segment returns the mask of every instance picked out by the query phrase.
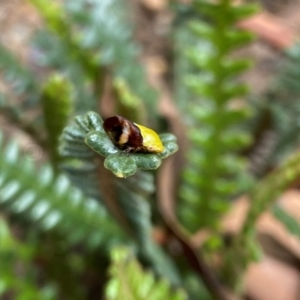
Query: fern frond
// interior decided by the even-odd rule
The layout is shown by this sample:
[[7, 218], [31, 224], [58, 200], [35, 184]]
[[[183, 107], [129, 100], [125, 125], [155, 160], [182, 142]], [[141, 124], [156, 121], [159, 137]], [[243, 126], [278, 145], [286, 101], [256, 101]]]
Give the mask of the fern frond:
[[[244, 5], [236, 6], [232, 5], [231, 1], [221, 0], [213, 3], [209, 1], [199, 0], [194, 2], [193, 6], [200, 14], [204, 14], [209, 21], [193, 21], [190, 25], [190, 29], [198, 42], [186, 52], [192, 68], [196, 71], [187, 77], [186, 82], [189, 88], [198, 98], [189, 102], [187, 107], [186, 118], [189, 123], [188, 137], [191, 143], [191, 148], [187, 154], [187, 166], [183, 173], [184, 181], [180, 189], [180, 194], [182, 202], [179, 208], [179, 214], [185, 226], [192, 231], [205, 227], [216, 230], [218, 227], [220, 216], [228, 210], [230, 197], [244, 189], [251, 181], [247, 176], [245, 160], [237, 153], [251, 141], [250, 135], [239, 126], [250, 116], [250, 110], [245, 104], [240, 108], [233, 108], [235, 99], [245, 95], [247, 88], [237, 80], [238, 76], [251, 65], [248, 60], [234, 59], [231, 55], [234, 50], [251, 41], [253, 37], [249, 33], [241, 31], [233, 27], [236, 22], [253, 13], [253, 6]], [[211, 245], [219, 243], [216, 238]]]
[[117, 97], [117, 103], [116, 114], [123, 116], [128, 119], [139, 124], [143, 123], [146, 118], [146, 113], [145, 108], [142, 101], [130, 90], [124, 79], [120, 78], [116, 78], [113, 83], [115, 93]]
[[0, 70], [3, 72], [4, 78], [11, 86], [15, 93], [19, 95], [27, 93], [27, 97], [26, 104], [31, 105], [36, 104], [37, 98], [37, 92], [38, 90], [36, 81], [33, 74], [24, 66], [20, 62], [13, 54], [0, 43]]
[[[274, 203], [277, 199], [296, 179], [300, 177], [300, 153], [295, 153], [279, 168], [264, 179], [255, 187], [250, 195], [251, 205], [242, 229], [235, 238], [232, 248], [228, 250], [227, 256], [227, 260], [225, 263], [224, 270], [227, 275], [225, 277], [228, 281], [230, 285], [238, 289], [240, 286], [240, 281], [239, 279], [251, 261], [257, 260], [260, 250], [257, 244], [255, 237], [256, 232], [254, 227], [259, 216]], [[297, 228], [296, 224], [281, 211], [276, 210], [277, 215], [284, 223], [292, 229], [291, 225], [293, 225], [293, 229]]]
[[[40, 90], [37, 79], [34, 76], [30, 69], [21, 63], [15, 55], [0, 43], [0, 70], [3, 75], [4, 81], [7, 87], [7, 91], [2, 91], [0, 105], [1, 111], [6, 118], [22, 128], [35, 139], [42, 146], [44, 143], [43, 139], [39, 133], [41, 128], [40, 119], [36, 118], [29, 120], [27, 113], [34, 107], [36, 110], [40, 96]], [[11, 100], [19, 96], [20, 98], [16, 106], [16, 101]]]
[[[145, 71], [141, 64], [137, 63], [139, 60], [139, 45], [134, 40], [134, 30], [131, 17], [131, 12], [129, 4], [125, 2], [116, 0], [98, 1], [94, 1], [89, 7], [85, 5], [85, 1], [79, 1], [77, 6], [73, 5], [73, 0], [68, 0], [66, 3], [66, 11], [69, 12], [73, 22], [78, 25], [83, 29], [82, 34], [84, 47], [98, 52], [102, 64], [112, 70], [113, 78], [122, 78], [128, 87], [139, 99], [143, 99], [143, 103], [145, 104], [147, 111], [151, 117], [156, 115], [157, 93], [149, 85], [146, 78]], [[86, 16], [83, 20], [83, 13]]]
[[117, 226], [109, 216], [104, 208], [93, 199], [87, 198], [78, 189], [74, 188], [66, 177], [62, 175], [55, 177], [52, 169], [48, 166], [37, 169], [32, 159], [25, 155], [20, 154], [16, 143], [11, 142], [4, 148], [1, 144], [0, 169], [0, 203], [1, 207], [12, 214], [17, 215], [22, 219], [28, 220], [33, 224], [39, 224], [40, 228], [45, 231], [55, 229], [65, 235], [66, 240], [71, 244], [82, 242], [89, 248], [97, 247], [105, 242], [107, 246], [112, 241], [112, 237], [118, 239], [122, 236]]
[[248, 123], [248, 127], [254, 132], [256, 142], [250, 151], [250, 164], [251, 170], [258, 176], [262, 176], [269, 170], [274, 168], [290, 155], [299, 144], [299, 132], [300, 128], [298, 120], [300, 113], [300, 107], [299, 103], [300, 91], [298, 84], [300, 78], [300, 74], [297, 67], [300, 62], [300, 46], [297, 44], [287, 51], [275, 70], [276, 76], [269, 88], [263, 95], [253, 96], [250, 99], [255, 115]]
[[120, 180], [116, 180], [116, 186], [118, 194], [119, 195], [117, 201], [128, 222], [133, 235], [138, 245], [140, 254], [153, 268], [156, 273], [168, 279], [173, 284], [178, 285], [180, 281], [178, 272], [173, 262], [154, 241], [152, 235], [153, 226], [151, 220], [151, 209], [149, 203], [148, 204], [150, 194], [154, 192], [153, 176], [144, 172], [139, 171], [136, 175], [127, 179], [126, 184]]
[[[136, 169], [156, 169], [162, 160], [177, 150], [177, 146], [174, 135], [168, 134], [162, 135], [162, 140], [165, 146], [165, 151], [161, 154], [152, 154], [134, 153], [126, 155], [112, 144], [103, 128], [103, 121], [99, 115], [93, 112], [89, 112], [84, 116], [79, 116], [75, 118], [75, 123], [65, 129], [61, 139], [61, 155], [66, 157], [63, 168], [66, 169], [73, 182], [75, 180], [79, 187], [84, 191], [89, 194], [93, 191], [98, 194], [97, 198], [102, 202], [98, 179], [97, 168], [103, 167], [96, 161], [94, 154], [99, 154], [105, 157], [104, 166], [110, 170], [118, 177], [128, 177], [125, 183], [117, 179], [114, 182], [116, 192], [116, 196], [120, 211], [125, 216], [132, 235], [135, 239], [144, 258], [150, 262], [158, 273], [168, 277], [174, 283], [178, 283], [178, 276], [173, 263], [153, 241], [151, 235], [152, 230], [151, 217], [151, 211], [148, 199], [154, 191], [153, 176]], [[133, 161], [134, 167], [126, 162], [129, 160]], [[107, 162], [108, 158], [112, 164], [112, 168]], [[85, 175], [90, 173], [89, 178]], [[78, 169], [75, 169], [77, 163]], [[159, 164], [155, 163], [159, 160]]]
[[[15, 239], [11, 233], [7, 223], [6, 223], [4, 218], [0, 217], [0, 234], [1, 238], [0, 249], [1, 273], [0, 280], [0, 298], [5, 299], [7, 294], [14, 293], [14, 299], [18, 300], [24, 299], [24, 295], [26, 295], [26, 299], [30, 299], [51, 300], [58, 297], [55, 285], [47, 284], [42, 287], [37, 287], [36, 282], [37, 279], [34, 273], [34, 269], [32, 261], [36, 250], [33, 244], [22, 244]], [[17, 263], [19, 271], [17, 277], [15, 270]]]
[[271, 157], [272, 166], [277, 164], [284, 159], [289, 156], [300, 143], [299, 134], [300, 126], [298, 121], [300, 113], [300, 104], [299, 106], [300, 90], [298, 84], [300, 78], [300, 74], [297, 66], [300, 64], [300, 47], [297, 43], [293, 48], [286, 52], [285, 60], [280, 65], [278, 68], [278, 74], [271, 87], [265, 96], [271, 110], [273, 119], [273, 126], [278, 136], [278, 145], [274, 150]]
[[68, 52], [71, 57], [79, 63], [85, 71], [87, 76], [94, 78], [98, 72], [97, 66], [95, 63], [93, 54], [88, 55], [83, 51], [82, 46], [80, 42], [79, 36], [75, 34], [71, 27], [66, 15], [61, 5], [55, 2], [46, 0], [30, 0], [31, 3], [36, 6], [40, 13], [45, 19], [47, 27], [57, 36], [60, 38], [61, 42], [65, 44]]
[[[77, 88], [79, 93], [76, 98], [77, 105], [80, 111], [94, 110], [97, 108], [95, 104], [102, 95], [104, 70], [109, 69], [113, 79], [120, 78], [125, 82], [129, 89], [133, 91], [138, 98], [143, 100], [151, 116], [156, 115], [156, 92], [148, 85], [144, 71], [141, 65], [137, 64], [138, 58], [138, 45], [134, 43], [132, 26], [127, 5], [121, 1], [111, 0], [105, 1], [94, 1], [88, 5], [83, 0], [71, 1], [64, 1], [62, 6], [54, 5], [50, 0], [32, 0], [45, 17], [49, 28], [53, 28], [51, 33], [43, 31], [36, 36], [35, 44], [41, 51], [41, 64], [46, 65], [64, 70]], [[89, 61], [88, 65], [94, 65], [95, 71], [91, 72], [87, 71], [89, 67], [84, 65]], [[47, 3], [55, 8], [48, 12]], [[69, 46], [76, 43], [75, 47]]]
[[70, 82], [65, 78], [58, 74], [54, 74], [56, 75], [51, 76], [45, 84], [41, 95], [44, 120], [47, 133], [48, 137], [47, 136], [48, 147], [53, 166], [56, 167], [60, 159], [58, 151], [59, 138], [70, 117], [72, 108], [72, 96], [73, 88]]
[[299, 222], [282, 208], [278, 205], [274, 205], [272, 208], [272, 212], [276, 219], [282, 223], [287, 230], [289, 232], [299, 238], [300, 238], [300, 226]]
[[132, 300], [145, 300], [143, 299], [152, 300], [182, 300], [187, 299], [187, 297], [183, 290], [173, 291], [169, 283], [163, 279], [156, 280], [154, 275], [149, 271], [144, 271], [127, 248], [115, 248], [112, 252], [112, 264], [110, 268], [110, 274], [111, 278], [106, 287], [106, 300], [119, 300], [123, 299]]

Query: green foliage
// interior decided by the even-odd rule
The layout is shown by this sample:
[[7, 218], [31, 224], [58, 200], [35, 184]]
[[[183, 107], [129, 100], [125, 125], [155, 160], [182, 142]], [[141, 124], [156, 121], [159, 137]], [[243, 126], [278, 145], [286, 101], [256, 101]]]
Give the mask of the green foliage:
[[300, 238], [300, 226], [299, 222], [283, 209], [278, 205], [276, 205], [272, 208], [272, 212], [275, 217], [281, 222], [290, 233]]
[[300, 142], [299, 135], [300, 126], [298, 120], [299, 119], [300, 107], [299, 103], [300, 93], [299, 87], [296, 83], [300, 81], [300, 76], [298, 68], [300, 61], [300, 48], [299, 44], [295, 44], [286, 54], [285, 60], [278, 66], [279, 73], [272, 86], [266, 95], [272, 116], [274, 130], [276, 133], [278, 142], [271, 156], [271, 163], [272, 165], [280, 163], [283, 159], [287, 157]]
[[[0, 110], [5, 112], [6, 117], [29, 134], [35, 137], [37, 142], [42, 145], [44, 141], [41, 132], [41, 118], [31, 118], [26, 114], [36, 105], [40, 99], [40, 91], [38, 85], [38, 81], [30, 69], [21, 63], [16, 56], [13, 55], [12, 52], [7, 49], [0, 43], [0, 68], [4, 81], [8, 84], [5, 90], [0, 92]], [[15, 99], [19, 97], [19, 102]]]
[[182, 290], [173, 291], [167, 281], [162, 279], [156, 280], [154, 274], [148, 271], [144, 271], [132, 254], [127, 248], [114, 248], [111, 254], [112, 264], [109, 271], [111, 278], [106, 287], [106, 300], [119, 300], [123, 299], [134, 300], [140, 300], [144, 299], [151, 300], [162, 300], [166, 299], [175, 300], [179, 300], [188, 299]]
[[[43, 89], [42, 96], [42, 105], [46, 129], [48, 134], [47, 140], [53, 166], [56, 166], [59, 160], [58, 147], [58, 141], [63, 129], [67, 124], [71, 113], [72, 105], [72, 94], [73, 90], [70, 82], [58, 74], [51, 76], [45, 85]], [[57, 116], [54, 119], [53, 116]]]
[[[110, 170], [118, 177], [132, 177], [127, 179], [126, 183], [117, 180], [113, 181], [117, 196], [117, 203], [126, 219], [126, 227], [129, 228], [129, 232], [134, 238], [139, 246], [141, 254], [153, 267], [157, 273], [165, 276], [174, 283], [178, 283], [178, 276], [175, 268], [169, 259], [153, 241], [151, 236], [152, 228], [150, 207], [148, 202], [149, 196], [154, 192], [153, 180], [153, 176], [149, 174], [136, 170], [139, 169], [153, 169], [158, 168], [161, 160], [172, 154], [177, 150], [177, 146], [175, 138], [172, 134], [165, 134], [161, 136], [165, 146], [164, 152], [160, 154], [126, 154], [113, 145], [102, 127], [103, 122], [100, 116], [94, 112], [89, 112], [84, 116], [78, 116], [75, 120], [75, 124], [66, 128], [65, 129], [61, 139], [61, 155], [69, 159], [69, 162], [65, 162], [64, 169], [68, 165], [67, 169], [69, 174], [74, 178], [72, 175], [75, 169], [73, 158], [81, 158], [81, 164], [77, 170], [77, 186], [81, 186], [83, 190], [86, 194], [90, 195], [92, 190], [98, 191], [98, 195], [93, 196], [103, 202], [103, 200], [94, 178], [97, 180], [97, 176], [93, 175], [94, 169], [83, 167], [89, 164], [89, 161], [94, 161], [94, 154], [97, 153], [107, 158], [104, 161], [104, 167]], [[91, 173], [88, 178], [89, 188], [86, 188], [87, 180], [87, 172]], [[103, 166], [95, 164], [98, 168]], [[85, 172], [80, 172], [80, 170], [85, 170]]]
[[167, 256], [164, 252], [153, 240], [152, 234], [153, 228], [151, 220], [151, 209], [149, 203], [149, 197], [154, 190], [153, 177], [147, 173], [139, 171], [136, 175], [127, 179], [127, 184], [116, 178], [116, 188], [119, 195], [117, 201], [128, 222], [132, 234], [138, 245], [140, 254], [147, 263], [151, 265], [156, 273], [168, 279], [172, 284], [176, 285], [180, 284], [180, 280], [177, 268], [171, 258]]
[[299, 101], [300, 93], [298, 84], [300, 77], [298, 66], [300, 62], [300, 48], [298, 43], [291, 48], [287, 50], [281, 60], [275, 67], [275, 72], [276, 76], [272, 81], [271, 85], [267, 91], [262, 95], [252, 95], [250, 104], [255, 112], [255, 117], [248, 121], [249, 129], [257, 139], [254, 142], [253, 148], [250, 152], [250, 158], [251, 170], [256, 176], [261, 177], [266, 174], [268, 170], [274, 168], [290, 155], [299, 144], [299, 122], [298, 122], [300, 110]]
[[53, 2], [49, 3], [49, 1], [45, 0], [30, 0], [30, 2], [36, 6], [41, 14], [44, 18], [49, 29], [51, 31], [59, 37], [66, 47], [66, 51], [71, 55], [71, 60], [76, 60], [86, 72], [87, 75], [93, 78], [97, 73], [98, 68], [93, 58], [93, 55], [87, 56], [80, 43], [79, 36], [73, 33], [66, 14], [60, 4]]
[[35, 45], [41, 51], [39, 61], [42, 66], [55, 66], [58, 70], [63, 70], [77, 89], [75, 97], [76, 108], [80, 111], [96, 110], [96, 101], [103, 95], [104, 81], [106, 74], [112, 75], [112, 79], [122, 79], [126, 85], [138, 98], [143, 100], [145, 106], [151, 115], [155, 115], [155, 109], [156, 94], [146, 82], [144, 71], [140, 65], [135, 63], [138, 59], [138, 47], [132, 38], [133, 34], [128, 7], [120, 0], [97, 1], [87, 4], [85, 0], [65, 1], [63, 7], [51, 2], [51, 9], [48, 9], [47, 0], [30, 0], [37, 7], [47, 22], [48, 31], [43, 30], [35, 37]]
[[[228, 210], [230, 197], [244, 189], [248, 182], [245, 170], [245, 160], [237, 153], [249, 143], [251, 139], [247, 132], [241, 129], [240, 124], [244, 122], [250, 114], [249, 108], [243, 104], [241, 108], [234, 108], [234, 99], [245, 95], [247, 88], [237, 80], [237, 76], [250, 67], [249, 60], [232, 58], [231, 54], [233, 50], [251, 41], [253, 37], [249, 33], [238, 30], [232, 26], [238, 21], [253, 13], [255, 8], [248, 5], [232, 6], [229, 1], [223, 0], [216, 3], [212, 3], [208, 1], [195, 1], [193, 5], [196, 10], [208, 17], [208, 22], [195, 20], [188, 25], [198, 43], [186, 50], [189, 62], [195, 70], [194, 74], [187, 77], [186, 82], [191, 91], [199, 97], [188, 103], [186, 114], [188, 114], [188, 137], [191, 143], [191, 147], [186, 156], [187, 160], [187, 165], [184, 171], [184, 184], [179, 188], [182, 201], [179, 210], [180, 217], [186, 227], [192, 231], [205, 227], [217, 230], [220, 217]], [[218, 243], [215, 239], [214, 243]]]
[[[237, 279], [239, 274], [243, 274], [250, 262], [257, 259], [260, 251], [256, 241], [255, 228], [255, 224], [259, 216], [275, 202], [280, 194], [290, 186], [300, 175], [300, 153], [295, 153], [279, 168], [257, 184], [250, 195], [251, 205], [242, 229], [240, 233], [235, 238], [232, 248], [228, 250], [227, 256], [227, 260], [224, 267], [224, 276], [230, 285], [239, 290], [241, 281]], [[289, 218], [277, 209], [276, 208], [276, 213], [283, 223], [291, 229], [291, 217]], [[292, 229], [296, 229], [295, 225]]]
[[64, 129], [60, 142], [60, 147], [59, 152], [62, 159], [60, 166], [60, 168], [66, 172], [73, 183], [75, 185], [79, 188], [88, 196], [96, 199], [99, 201], [103, 201], [103, 197], [100, 189], [97, 169], [100, 167], [99, 163], [95, 159], [95, 153], [86, 145], [84, 140], [86, 134], [89, 130], [87, 123], [82, 123], [82, 118], [76, 116], [75, 120], [75, 124]]
[[120, 78], [116, 78], [113, 84], [115, 93], [117, 97], [117, 107], [116, 109], [117, 115], [125, 116], [128, 119], [134, 122], [138, 123], [142, 123], [146, 119], [146, 115], [145, 108], [142, 101], [135, 95], [133, 93], [129, 88], [124, 79]]
[[[50, 284], [38, 288], [36, 284], [37, 277], [35, 274], [33, 266], [33, 259], [35, 252], [35, 248], [33, 244], [22, 244], [15, 239], [11, 233], [7, 223], [6, 223], [4, 218], [0, 217], [0, 234], [1, 238], [0, 249], [1, 273], [0, 280], [0, 296], [3, 300], [9, 293], [13, 293], [15, 300], [29, 300], [33, 299], [50, 300], [57, 298], [57, 292], [55, 286]], [[19, 265], [18, 269], [23, 271], [16, 275], [16, 265]]]
[[[71, 185], [67, 178], [62, 175], [55, 177], [51, 168], [47, 166], [37, 169], [32, 158], [28, 154], [24, 155], [20, 154], [16, 143], [10, 142], [5, 148], [1, 147], [0, 166], [0, 190], [1, 194], [0, 205], [14, 215], [18, 215], [20, 220], [24, 218], [34, 226], [37, 226], [40, 230], [47, 231], [54, 229], [65, 235], [66, 241], [73, 245], [79, 242], [84, 242], [87, 247], [92, 249], [104, 243], [108, 244], [108, 240], [112, 242], [111, 236], [120, 237], [120, 233], [116, 226], [109, 217], [104, 207], [100, 206], [95, 200], [84, 197], [80, 191]], [[99, 228], [105, 228], [103, 231]], [[38, 171], [39, 176], [36, 175]]]
[[[118, 109], [133, 112], [143, 125], [150, 115], [153, 123], [156, 115], [156, 95], [146, 82], [143, 69], [138, 64], [138, 48], [133, 39], [133, 31], [127, 11], [127, 4], [117, 0], [97, 1], [87, 4], [85, 0], [65, 1], [62, 5], [42, 0], [31, 0], [45, 20], [45, 29], [40, 30], [34, 38], [35, 60], [43, 76], [37, 76], [6, 51], [0, 58], [4, 72], [13, 74], [10, 78], [12, 84], [20, 83], [26, 86], [19, 91], [17, 105], [12, 105], [7, 97], [3, 102], [11, 120], [21, 128], [29, 133], [40, 146], [46, 160], [48, 153], [53, 163], [52, 167], [44, 165], [38, 168], [34, 162], [35, 157], [28, 154], [18, 153], [18, 148], [13, 142], [1, 147], [2, 154], [0, 160], [1, 174], [0, 178], [1, 210], [12, 217], [11, 224], [26, 224], [25, 233], [35, 236], [34, 253], [42, 261], [41, 269], [47, 273], [47, 278], [43, 277], [46, 283], [53, 284], [57, 293], [53, 298], [70, 299], [87, 299], [86, 289], [94, 289], [78, 278], [98, 277], [105, 268], [106, 259], [105, 252], [112, 244], [124, 241], [123, 234], [104, 207], [106, 200], [105, 188], [99, 180], [99, 168], [102, 168], [101, 156], [86, 145], [87, 135], [92, 129], [94, 133], [104, 132], [102, 127], [94, 119], [90, 128], [85, 117], [77, 117], [74, 125], [65, 129], [61, 141], [61, 147], [57, 153], [57, 139], [71, 113], [77, 114], [99, 108], [99, 99], [103, 97], [104, 81], [108, 79], [112, 81]], [[155, 242], [152, 237], [153, 230], [150, 201], [153, 197], [154, 189], [154, 176], [150, 173], [139, 171], [124, 182], [113, 177], [112, 189], [115, 194], [116, 206], [125, 221], [123, 229], [132, 236], [138, 249], [139, 257], [156, 272], [174, 284], [180, 283], [177, 269], [173, 261]], [[177, 150], [175, 136], [166, 134], [162, 136], [166, 149], [163, 154], [152, 156], [133, 155], [135, 167], [146, 169], [153, 169], [158, 167], [162, 160]], [[118, 162], [128, 157], [116, 149]], [[100, 148], [111, 147], [111, 143], [106, 136], [105, 141]], [[68, 174], [70, 181], [57, 170], [57, 165]], [[35, 109], [41, 109], [38, 115], [29, 112], [33, 105]], [[32, 281], [37, 283], [43, 275], [37, 274]], [[25, 243], [34, 243], [26, 235]], [[30, 290], [30, 282], [24, 281], [24, 290], [27, 283]], [[29, 115], [35, 116], [27, 122]], [[115, 166], [116, 159], [110, 161]], [[26, 145], [26, 151], [32, 145]], [[96, 261], [98, 269], [94, 270]], [[95, 142], [93, 146], [100, 146]], [[44, 291], [41, 285], [40, 292]]]
[[[139, 48], [135, 40], [136, 32], [132, 25], [134, 14], [127, 2], [119, 0], [68, 0], [64, 1], [30, 0], [44, 20], [45, 28], [39, 30], [34, 37], [33, 54], [28, 68], [0, 44], [0, 68], [8, 89], [0, 97], [1, 116], [12, 122], [34, 139], [31, 144], [0, 141], [0, 207], [6, 219], [0, 218], [0, 256], [1, 264], [0, 297], [13, 297], [17, 299], [96, 299], [105, 297], [101, 287], [106, 285], [105, 271], [108, 265], [108, 252], [114, 244], [134, 244], [137, 256], [150, 271], [144, 271], [130, 252], [122, 247], [112, 251], [111, 277], [106, 289], [106, 299], [187, 299], [186, 293], [170, 288], [183, 285], [191, 299], [211, 299], [202, 283], [209, 285], [207, 278], [221, 278], [230, 287], [239, 287], [245, 270], [249, 263], [259, 257], [260, 249], [255, 238], [255, 222], [261, 213], [271, 207], [275, 216], [295, 235], [299, 237], [299, 224], [278, 206], [272, 207], [277, 197], [299, 174], [299, 153], [272, 174], [252, 187], [250, 209], [242, 230], [227, 249], [218, 232], [220, 220], [230, 205], [230, 201], [235, 195], [248, 190], [252, 180], [246, 171], [246, 162], [251, 140], [249, 132], [261, 113], [262, 122], [266, 111], [271, 120], [266, 129], [277, 137], [269, 152], [265, 151], [266, 143], [260, 145], [265, 152], [258, 174], [262, 176], [271, 167], [275, 167], [299, 142], [299, 69], [299, 45], [286, 55], [286, 68], [282, 68], [282, 75], [267, 95], [265, 106], [252, 109], [242, 99], [249, 92], [238, 77], [252, 65], [248, 60], [237, 58], [235, 50], [251, 41], [253, 35], [237, 29], [236, 23], [255, 12], [255, 7], [250, 5], [234, 5], [228, 0], [211, 1], [196, 0], [175, 10], [175, 49], [166, 54], [175, 73], [172, 93], [180, 110], [180, 116], [186, 122], [189, 145], [182, 180], [170, 174], [180, 193], [181, 202], [176, 199], [157, 199], [155, 175], [162, 161], [178, 150], [176, 137], [169, 133], [159, 135], [166, 149], [160, 154], [138, 153], [125, 153], [114, 146], [103, 129], [103, 119], [95, 111], [105, 107], [111, 99], [116, 113], [140, 124], [161, 125], [156, 123], [156, 94], [147, 83], [143, 69], [139, 63]], [[167, 221], [162, 219], [157, 209], [155, 200], [179, 203], [176, 208], [184, 226], [190, 231], [210, 229], [209, 250], [218, 250], [223, 269], [203, 268], [214, 275], [192, 269], [197, 259], [196, 269], [202, 267], [199, 253], [205, 248], [194, 250], [188, 236], [181, 237]], [[152, 237], [157, 225], [164, 233], [160, 242], [176, 256], [176, 260]], [[16, 226], [20, 226], [22, 237], [19, 241], [9, 233]], [[215, 251], [206, 251], [204, 258], [211, 262]], [[32, 144], [41, 152], [29, 155]], [[78, 115], [70, 126], [65, 127], [72, 115]], [[38, 154], [43, 154], [43, 162], [34, 162]], [[257, 114], [250, 122], [246, 122], [252, 114]], [[163, 178], [162, 189], [169, 178]], [[182, 237], [187, 243], [178, 244]], [[52, 161], [51, 168], [44, 160]], [[64, 170], [69, 179], [59, 171]], [[175, 191], [163, 191], [171, 195]], [[169, 227], [166, 234], [164, 224]]]
[[[33, 73], [20, 63], [20, 61], [7, 49], [0, 43], [0, 67], [3, 72], [4, 78], [11, 86], [11, 87], [16, 94], [29, 93], [35, 92], [37, 88], [35, 78]], [[27, 102], [31, 103], [36, 101], [37, 94], [32, 94], [28, 97]]]

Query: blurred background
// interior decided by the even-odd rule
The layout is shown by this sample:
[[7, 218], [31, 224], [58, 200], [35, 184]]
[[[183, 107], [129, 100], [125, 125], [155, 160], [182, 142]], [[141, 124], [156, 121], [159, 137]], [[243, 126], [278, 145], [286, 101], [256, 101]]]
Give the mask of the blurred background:
[[[300, 47], [298, 43], [300, 28], [300, 2], [296, 0], [231, 0], [0, 0], [0, 300], [27, 300], [70, 299], [74, 300], [119, 299], [195, 299], [300, 300]], [[113, 175], [96, 145], [106, 145], [101, 139], [92, 148], [88, 142], [89, 134], [102, 130], [102, 119], [118, 114], [161, 133], [173, 133], [161, 136], [166, 148], [179, 146], [179, 150], [168, 158], [145, 154], [137, 155], [145, 165], [150, 165], [152, 158], [159, 163], [149, 171], [138, 167], [135, 174], [125, 179], [114, 176], [122, 168], [118, 164]], [[120, 165], [126, 157], [121, 152]]]

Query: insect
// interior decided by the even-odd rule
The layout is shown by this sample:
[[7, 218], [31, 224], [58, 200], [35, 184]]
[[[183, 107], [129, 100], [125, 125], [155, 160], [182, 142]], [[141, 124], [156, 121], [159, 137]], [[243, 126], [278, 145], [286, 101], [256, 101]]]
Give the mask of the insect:
[[118, 148], [128, 153], [142, 152], [145, 153], [160, 153], [164, 151], [164, 147], [159, 137], [156, 132], [151, 129], [132, 122], [120, 116], [115, 116], [107, 118], [104, 122], [103, 127], [113, 144]]

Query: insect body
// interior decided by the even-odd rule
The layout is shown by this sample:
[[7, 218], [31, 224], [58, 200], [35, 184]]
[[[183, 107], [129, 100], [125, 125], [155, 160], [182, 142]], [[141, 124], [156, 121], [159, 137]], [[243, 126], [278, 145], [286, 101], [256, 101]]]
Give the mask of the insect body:
[[114, 116], [107, 118], [104, 122], [103, 127], [110, 139], [116, 147], [127, 152], [159, 153], [163, 152], [164, 147], [159, 137], [156, 132], [146, 127], [139, 125], [128, 120], [120, 116]]

